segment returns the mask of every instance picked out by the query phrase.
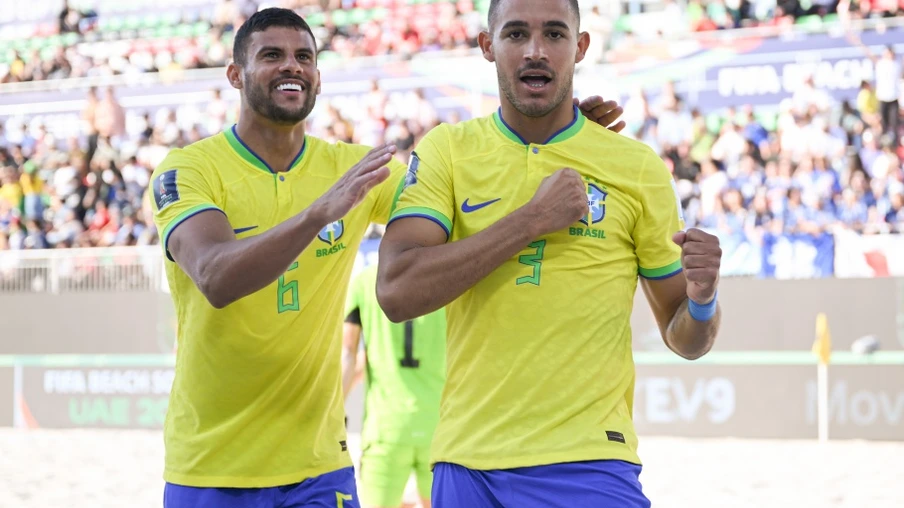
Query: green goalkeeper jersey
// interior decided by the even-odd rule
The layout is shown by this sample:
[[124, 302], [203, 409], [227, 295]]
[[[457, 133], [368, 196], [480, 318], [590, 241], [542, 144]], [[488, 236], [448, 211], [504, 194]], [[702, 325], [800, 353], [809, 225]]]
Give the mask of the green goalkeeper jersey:
[[362, 440], [366, 442], [375, 440], [416, 445], [429, 445], [438, 422], [440, 403], [445, 377], [445, 352], [446, 318], [444, 309], [403, 323], [393, 323], [385, 316], [376, 299], [376, 283], [377, 265], [371, 265], [363, 270], [352, 282], [347, 296], [346, 321], [361, 325], [366, 356], [365, 383], [365, 402]]

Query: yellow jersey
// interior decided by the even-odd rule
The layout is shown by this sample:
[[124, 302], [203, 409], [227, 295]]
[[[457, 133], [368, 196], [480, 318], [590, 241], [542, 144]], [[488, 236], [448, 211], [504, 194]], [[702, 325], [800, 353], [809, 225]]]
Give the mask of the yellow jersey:
[[572, 226], [537, 239], [447, 306], [447, 378], [442, 395], [440, 421], [433, 441], [431, 462], [450, 462], [481, 471], [589, 460], [618, 459], [640, 464], [632, 416], [635, 373], [632, 353], [630, 320], [638, 275], [661, 279], [681, 272], [680, 249], [670, 238], [684, 225], [672, 178], [661, 159], [646, 146], [585, 120], [575, 107], [574, 122], [543, 144], [526, 144], [503, 120], [499, 113], [455, 125], [441, 124], [426, 135], [410, 158], [404, 189], [396, 202], [390, 222], [412, 216], [430, 219], [445, 228], [451, 243], [475, 235], [530, 201], [542, 180], [563, 167], [574, 168], [586, 181], [589, 214]]
[[[166, 251], [165, 268], [177, 315], [178, 335], [175, 374], [164, 429], [166, 451], [164, 480], [187, 486], [253, 488], [291, 484], [352, 465], [346, 446], [345, 412], [341, 383], [341, 327], [346, 293], [359, 243], [371, 222], [385, 223], [405, 169], [404, 163], [392, 161], [392, 176], [372, 191], [363, 202], [342, 219], [326, 226], [282, 276], [270, 285], [219, 310], [213, 307]], [[172, 150], [152, 175], [152, 209], [164, 250], [174, 229], [188, 218], [207, 209], [224, 213], [239, 239], [260, 234], [306, 209], [367, 153], [368, 147], [338, 143], [334, 145], [308, 135], [290, 170], [276, 173], [240, 140], [233, 128], [183, 148]]]

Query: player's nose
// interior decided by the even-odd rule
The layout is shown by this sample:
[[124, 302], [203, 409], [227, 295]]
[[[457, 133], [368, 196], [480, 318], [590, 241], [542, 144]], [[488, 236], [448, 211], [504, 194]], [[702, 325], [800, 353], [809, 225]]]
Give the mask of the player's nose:
[[281, 73], [302, 74], [303, 72], [303, 68], [294, 56], [288, 56], [281, 62], [279, 70]]
[[535, 61], [548, 60], [547, 53], [543, 37], [531, 37], [525, 46], [525, 53], [524, 58], [528, 61]]

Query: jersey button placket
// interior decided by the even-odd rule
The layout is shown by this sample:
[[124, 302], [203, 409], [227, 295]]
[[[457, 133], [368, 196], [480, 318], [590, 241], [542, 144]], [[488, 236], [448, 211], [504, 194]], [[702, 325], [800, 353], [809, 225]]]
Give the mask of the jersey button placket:
[[287, 176], [281, 173], [276, 176], [276, 185], [277, 197], [279, 202], [284, 204], [291, 201], [291, 187], [287, 181]]
[[531, 196], [536, 190], [536, 186], [540, 184], [536, 181], [540, 176], [538, 170], [541, 160], [539, 156], [540, 148], [534, 145], [528, 145], [527, 148], [526, 160], [527, 162], [526, 166], [528, 170], [527, 180], [532, 188], [530, 191]]

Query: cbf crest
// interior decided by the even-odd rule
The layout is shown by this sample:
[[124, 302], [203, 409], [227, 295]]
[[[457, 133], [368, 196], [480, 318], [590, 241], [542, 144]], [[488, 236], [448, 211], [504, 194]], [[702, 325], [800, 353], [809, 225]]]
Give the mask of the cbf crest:
[[601, 222], [605, 216], [606, 208], [605, 201], [608, 193], [592, 183], [589, 183], [587, 189], [588, 209], [588, 214], [583, 217], [580, 222], [588, 226], [592, 226], [597, 223]]
[[344, 220], [340, 220], [328, 224], [322, 229], [318, 235], [319, 239], [331, 246], [337, 243], [344, 233]]

